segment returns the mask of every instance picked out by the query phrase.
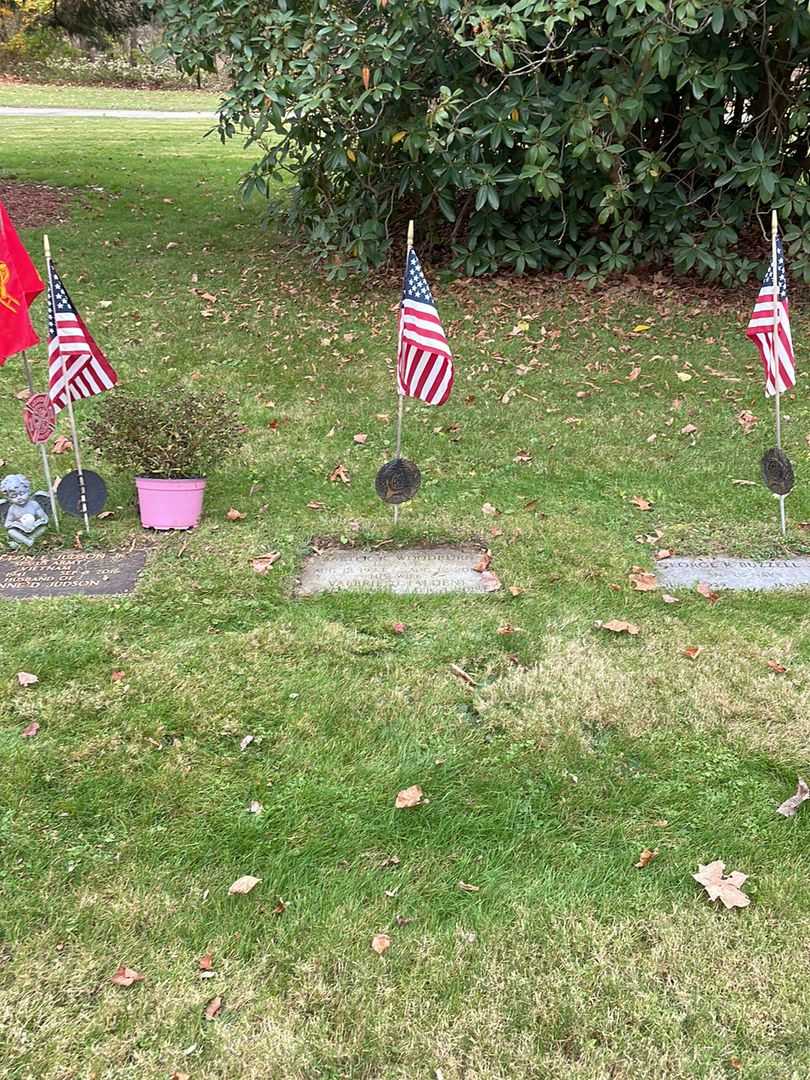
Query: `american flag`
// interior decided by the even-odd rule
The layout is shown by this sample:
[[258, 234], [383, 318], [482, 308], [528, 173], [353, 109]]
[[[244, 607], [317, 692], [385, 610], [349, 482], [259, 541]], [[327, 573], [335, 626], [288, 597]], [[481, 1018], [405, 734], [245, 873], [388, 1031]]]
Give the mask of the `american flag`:
[[441, 405], [448, 399], [453, 385], [454, 371], [451, 352], [428, 285], [415, 251], [410, 249], [407, 256], [400, 313], [397, 376], [399, 393], [417, 398], [431, 405]]
[[94, 396], [116, 385], [117, 375], [92, 337], [77, 312], [52, 262], [48, 264], [48, 329], [49, 395], [57, 413], [67, 405], [65, 373], [72, 401]]
[[[783, 392], [794, 386], [796, 381], [794, 364], [795, 360], [790, 327], [786, 271], [781, 239], [777, 236], [776, 245], [777, 289], [774, 289], [773, 266], [770, 266], [761, 286], [745, 335], [756, 345], [761, 357], [765, 374], [765, 389], [768, 396]], [[774, 329], [776, 313], [777, 343], [774, 356]]]

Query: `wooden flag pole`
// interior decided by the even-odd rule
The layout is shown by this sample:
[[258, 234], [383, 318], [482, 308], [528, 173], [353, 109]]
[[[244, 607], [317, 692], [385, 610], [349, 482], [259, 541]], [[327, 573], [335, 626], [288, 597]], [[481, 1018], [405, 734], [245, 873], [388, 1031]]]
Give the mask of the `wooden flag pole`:
[[[79, 482], [80, 505], [86, 531], [89, 535], [90, 529], [87, 507], [85, 481], [81, 462], [80, 449], [73, 408], [72, 398], [69, 385], [64, 353], [60, 348], [60, 353], [64, 390], [72, 436], [74, 455]], [[47, 234], [43, 237], [47, 270], [49, 295], [53, 296], [51, 269], [51, 258], [49, 240]], [[57, 317], [54, 309], [54, 319]]]
[[[56, 529], [60, 529], [57, 507], [46, 448], [44, 443], [38, 443], [41, 455], [43, 468], [46, 480], [53, 521]], [[25, 350], [21, 352], [23, 368], [27, 381], [29, 391], [31, 395], [35, 394], [32, 373], [29, 361]]]
[[[398, 405], [396, 435], [396, 444], [395, 459], [399, 459], [401, 455], [402, 429], [404, 406], [404, 395], [398, 385]], [[407, 268], [407, 256], [413, 248], [414, 230], [414, 223], [411, 219], [408, 224], [407, 239], [407, 245], [406, 266]], [[393, 519], [395, 527], [398, 523], [399, 511], [398, 503], [393, 506]]]
[[[772, 235], [772, 253], [771, 268], [773, 292], [773, 321], [772, 360], [775, 385], [775, 439], [777, 449], [781, 450], [782, 445], [781, 436], [781, 396], [778, 351], [778, 329], [779, 321], [778, 310], [779, 280], [778, 276], [777, 253], [778, 219], [777, 211], [773, 209], [771, 217]], [[780, 515], [780, 526], [782, 537], [786, 534], [785, 495], [779, 495]]]

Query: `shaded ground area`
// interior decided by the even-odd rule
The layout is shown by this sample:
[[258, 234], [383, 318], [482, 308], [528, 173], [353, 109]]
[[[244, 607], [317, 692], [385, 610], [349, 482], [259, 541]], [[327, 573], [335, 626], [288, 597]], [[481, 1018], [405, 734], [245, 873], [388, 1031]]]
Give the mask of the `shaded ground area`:
[[0, 197], [17, 228], [37, 228], [49, 225], [65, 223], [70, 217], [69, 206], [81, 193], [79, 189], [54, 187], [44, 184], [19, 181], [0, 181]]

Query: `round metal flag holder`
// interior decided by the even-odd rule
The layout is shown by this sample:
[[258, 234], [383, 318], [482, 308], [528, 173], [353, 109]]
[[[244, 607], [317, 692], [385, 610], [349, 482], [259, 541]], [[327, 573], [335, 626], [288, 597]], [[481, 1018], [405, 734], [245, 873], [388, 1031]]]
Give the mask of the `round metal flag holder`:
[[412, 499], [419, 489], [421, 482], [421, 472], [413, 462], [403, 458], [395, 458], [382, 466], [378, 472], [375, 481], [375, 491], [384, 503], [392, 505], [398, 505]]
[[56, 424], [56, 414], [49, 395], [43, 393], [31, 395], [27, 400], [24, 407], [23, 416], [24, 427], [29, 440], [34, 444], [46, 443], [54, 433]]
[[[82, 517], [84, 512], [82, 505], [82, 493], [79, 472], [74, 470], [63, 477], [58, 486], [56, 493], [59, 504], [66, 513], [76, 517]], [[84, 469], [83, 474], [87, 516], [94, 516], [101, 512], [107, 500], [107, 490], [105, 482], [96, 472]]]
[[771, 448], [763, 455], [761, 465], [764, 484], [773, 493], [780, 496], [785, 496], [791, 491], [794, 485], [794, 473], [792, 465], [785, 453], [780, 448]]

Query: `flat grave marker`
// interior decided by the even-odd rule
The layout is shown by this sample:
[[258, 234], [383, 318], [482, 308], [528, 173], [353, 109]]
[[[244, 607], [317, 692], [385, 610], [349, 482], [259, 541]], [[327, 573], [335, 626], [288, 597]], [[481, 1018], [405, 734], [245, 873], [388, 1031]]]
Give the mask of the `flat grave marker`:
[[132, 592], [144, 567], [148, 552], [143, 549], [127, 553], [107, 553], [61, 552], [50, 554], [0, 554], [0, 599], [14, 600], [75, 595], [91, 596], [112, 596]]
[[659, 584], [668, 589], [687, 588], [703, 582], [714, 588], [745, 591], [787, 589], [796, 589], [810, 586], [810, 557], [798, 557], [791, 559], [758, 560], [741, 558], [698, 558], [672, 557], [660, 563], [656, 567]]
[[398, 594], [487, 593], [493, 579], [491, 574], [476, 572], [474, 568], [486, 550], [478, 544], [443, 545], [395, 549], [361, 550], [330, 548], [305, 558], [294, 594], [300, 596], [309, 596], [328, 591], [360, 590], [383, 591]]

